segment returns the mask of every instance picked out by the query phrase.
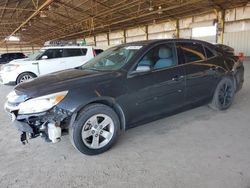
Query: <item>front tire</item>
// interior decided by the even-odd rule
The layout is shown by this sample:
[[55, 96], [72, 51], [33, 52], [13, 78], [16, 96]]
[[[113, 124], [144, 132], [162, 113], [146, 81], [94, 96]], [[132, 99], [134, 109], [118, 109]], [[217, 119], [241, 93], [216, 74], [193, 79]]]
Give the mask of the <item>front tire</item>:
[[233, 101], [235, 93], [235, 89], [234, 82], [232, 79], [228, 77], [224, 77], [218, 84], [215, 90], [213, 98], [210, 104], [209, 105], [212, 109], [217, 110], [224, 110], [228, 109], [231, 105]]
[[32, 79], [36, 77], [36, 75], [32, 73], [26, 72], [25, 73], [21, 73], [18, 77], [16, 83], [17, 84], [19, 84], [27, 81]]
[[117, 139], [120, 128], [120, 124], [119, 119], [117, 115], [114, 110], [107, 106], [102, 104], [92, 104], [84, 108], [78, 115], [74, 123], [69, 129], [70, 139], [73, 146], [79, 151], [84, 154], [89, 155], [96, 155], [104, 152], [111, 148]]

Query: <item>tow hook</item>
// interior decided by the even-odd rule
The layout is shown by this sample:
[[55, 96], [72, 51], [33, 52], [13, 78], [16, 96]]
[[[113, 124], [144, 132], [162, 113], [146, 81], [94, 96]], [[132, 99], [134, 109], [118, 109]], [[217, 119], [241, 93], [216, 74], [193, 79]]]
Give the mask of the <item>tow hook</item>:
[[28, 143], [26, 132], [22, 132], [20, 136], [20, 140], [23, 145], [26, 145], [24, 144]]

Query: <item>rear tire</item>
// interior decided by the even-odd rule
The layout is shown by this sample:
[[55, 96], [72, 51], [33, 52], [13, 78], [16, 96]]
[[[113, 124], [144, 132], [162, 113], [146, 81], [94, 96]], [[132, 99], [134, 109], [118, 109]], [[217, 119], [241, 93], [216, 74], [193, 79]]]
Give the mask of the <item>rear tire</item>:
[[224, 110], [228, 109], [231, 105], [233, 101], [235, 93], [235, 86], [234, 82], [231, 78], [227, 77], [224, 77], [218, 84], [215, 90], [213, 98], [209, 106], [210, 107], [215, 110]]
[[18, 77], [16, 83], [17, 84], [19, 84], [25, 82], [34, 78], [37, 77], [35, 74], [27, 72], [28, 73], [21, 73]]
[[104, 152], [111, 148], [117, 139], [120, 129], [120, 124], [119, 119], [117, 115], [112, 108], [102, 104], [93, 104], [85, 107], [78, 115], [74, 123], [69, 129], [69, 134], [72, 145], [79, 151], [84, 154], [89, 155], [96, 155]]

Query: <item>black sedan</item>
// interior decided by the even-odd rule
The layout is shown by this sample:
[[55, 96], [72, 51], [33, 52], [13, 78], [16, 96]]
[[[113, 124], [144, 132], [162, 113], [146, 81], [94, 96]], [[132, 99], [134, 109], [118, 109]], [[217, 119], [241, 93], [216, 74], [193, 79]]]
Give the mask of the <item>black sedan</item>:
[[21, 133], [21, 140], [24, 144], [29, 138], [42, 137], [47, 141], [55, 143], [59, 141], [63, 132], [69, 132], [72, 144], [81, 152], [88, 155], [93, 155], [101, 153], [109, 149], [116, 141], [120, 132], [132, 127], [172, 114], [191, 108], [205, 104], [209, 104], [212, 108], [219, 110], [225, 110], [232, 104], [235, 93], [242, 87], [243, 83], [244, 70], [243, 63], [235, 56], [226, 52], [221, 48], [210, 43], [194, 40], [175, 39], [171, 40], [158, 40], [146, 41], [124, 44], [110, 48], [82, 66], [77, 68], [47, 75], [19, 85], [8, 95], [5, 109], [12, 114], [13, 122]]

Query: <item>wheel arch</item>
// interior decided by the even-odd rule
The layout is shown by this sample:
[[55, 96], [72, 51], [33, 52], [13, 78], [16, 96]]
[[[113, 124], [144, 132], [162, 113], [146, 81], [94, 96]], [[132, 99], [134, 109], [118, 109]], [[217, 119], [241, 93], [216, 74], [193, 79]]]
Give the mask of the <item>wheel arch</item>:
[[27, 73], [32, 74], [36, 77], [38, 77], [37, 74], [33, 73], [35, 72], [28, 71], [26, 71], [21, 73], [17, 76], [16, 81], [16, 85], [17, 83], [18, 78], [19, 80], [20, 75]]
[[211, 96], [213, 99], [214, 92], [215, 92], [218, 85], [224, 78], [228, 78], [232, 80], [234, 85], [234, 89], [236, 90], [237, 86], [236, 80], [234, 74], [232, 72], [228, 72], [230, 73], [227, 73], [220, 77], [217, 81], [212, 91], [212, 96]]
[[237, 86], [236, 80], [234, 72], [230, 72], [226, 74], [220, 79], [220, 81], [225, 78], [228, 78], [232, 80], [234, 85], [234, 89], [236, 90]]
[[126, 120], [125, 115], [120, 105], [116, 103], [113, 99], [109, 98], [102, 98], [98, 99], [95, 99], [89, 102], [88, 103], [81, 106], [77, 109], [76, 109], [71, 118], [70, 122], [70, 126], [72, 126], [73, 122], [74, 122], [78, 115], [86, 106], [94, 104], [102, 104], [107, 106], [114, 110], [118, 116], [120, 123], [120, 130], [125, 131], [126, 129]]

